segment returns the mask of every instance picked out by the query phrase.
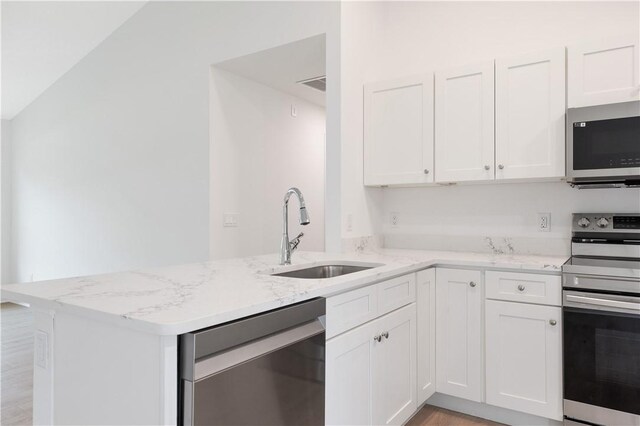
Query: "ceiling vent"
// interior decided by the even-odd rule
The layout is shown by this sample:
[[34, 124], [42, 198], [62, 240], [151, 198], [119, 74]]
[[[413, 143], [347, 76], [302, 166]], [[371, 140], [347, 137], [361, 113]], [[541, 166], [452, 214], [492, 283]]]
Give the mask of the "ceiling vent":
[[305, 85], [319, 91], [326, 92], [326, 76], [320, 76], [318, 77], [311, 78], [309, 79], [303, 80], [296, 82]]

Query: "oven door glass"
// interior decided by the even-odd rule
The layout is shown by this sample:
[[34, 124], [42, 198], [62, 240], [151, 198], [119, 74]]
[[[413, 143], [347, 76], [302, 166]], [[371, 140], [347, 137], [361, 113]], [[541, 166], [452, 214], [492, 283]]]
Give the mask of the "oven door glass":
[[623, 118], [573, 123], [573, 170], [579, 170], [622, 168], [636, 168], [640, 166], [640, 117]]
[[563, 311], [564, 317], [563, 349], [564, 357], [564, 398], [570, 400], [640, 415], [640, 315], [564, 307]]

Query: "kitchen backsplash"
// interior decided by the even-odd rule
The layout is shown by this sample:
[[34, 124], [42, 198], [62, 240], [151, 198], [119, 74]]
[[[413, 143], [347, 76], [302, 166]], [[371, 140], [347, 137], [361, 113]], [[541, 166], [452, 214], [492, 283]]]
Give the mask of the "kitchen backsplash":
[[459, 251], [500, 254], [508, 255], [512, 254], [557, 255], [570, 255], [570, 238], [552, 238], [513, 237], [492, 235], [482, 236], [442, 235], [408, 234], [385, 234], [383, 238], [383, 248], [390, 248]]

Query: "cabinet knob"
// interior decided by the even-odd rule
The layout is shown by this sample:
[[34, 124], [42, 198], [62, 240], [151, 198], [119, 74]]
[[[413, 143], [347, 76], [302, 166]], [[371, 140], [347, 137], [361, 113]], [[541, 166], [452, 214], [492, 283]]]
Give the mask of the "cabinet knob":
[[499, 164], [498, 167], [500, 170], [504, 169], [504, 165], [503, 164]]
[[374, 341], [381, 342], [382, 338], [382, 336], [381, 335], [377, 335], [373, 337]]
[[383, 333], [382, 332], [382, 337], [384, 337], [386, 339], [390, 338], [389, 337], [389, 332], [387, 331]]
[[552, 318], [549, 322], [550, 325], [555, 326], [557, 323], [557, 321], [553, 319]]
[[428, 169], [424, 169], [424, 174], [429, 174], [429, 170]]
[[490, 171], [490, 166], [488, 165], [486, 165], [485, 164], [484, 169], [488, 171], [489, 169]]
[[468, 284], [472, 287], [476, 287], [476, 283], [473, 281], [472, 281]]
[[525, 290], [525, 286], [521, 284], [519, 285], [517, 286], [519, 287], [517, 287], [520, 292], [521, 290], [521, 292]]

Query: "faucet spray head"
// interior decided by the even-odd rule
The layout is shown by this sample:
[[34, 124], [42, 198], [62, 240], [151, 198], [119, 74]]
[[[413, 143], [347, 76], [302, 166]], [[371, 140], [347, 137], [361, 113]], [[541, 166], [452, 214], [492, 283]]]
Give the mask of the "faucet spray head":
[[306, 225], [310, 224], [310, 222], [309, 215], [308, 215], [306, 207], [304, 205], [300, 207], [300, 224], [302, 225]]

